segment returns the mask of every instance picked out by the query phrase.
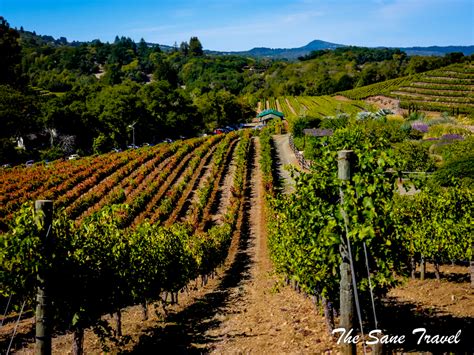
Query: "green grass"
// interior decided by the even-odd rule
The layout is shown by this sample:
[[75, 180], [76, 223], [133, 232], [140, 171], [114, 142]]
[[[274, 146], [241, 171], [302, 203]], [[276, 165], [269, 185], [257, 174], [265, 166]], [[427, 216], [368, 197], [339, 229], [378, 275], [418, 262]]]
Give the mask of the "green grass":
[[336, 93], [336, 95], [341, 95], [354, 100], [359, 100], [367, 98], [367, 97], [380, 95], [389, 96], [391, 92], [398, 89], [403, 86], [407, 86], [419, 77], [419, 75], [412, 75], [399, 78], [389, 80], [365, 86], [357, 88]]

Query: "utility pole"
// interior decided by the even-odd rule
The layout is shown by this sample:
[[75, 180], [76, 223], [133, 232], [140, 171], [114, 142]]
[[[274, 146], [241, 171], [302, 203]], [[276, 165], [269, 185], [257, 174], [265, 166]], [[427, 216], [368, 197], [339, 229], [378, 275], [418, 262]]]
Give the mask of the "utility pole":
[[132, 144], [135, 149], [136, 144], [135, 146], [135, 126], [137, 122], [134, 122], [134, 123], [128, 126], [128, 127], [132, 129], [132, 142], [133, 142]]
[[[51, 355], [51, 319], [49, 293], [49, 276], [44, 268], [39, 268], [37, 278], [38, 282], [36, 311], [35, 352], [36, 355]], [[46, 261], [50, 259], [51, 252], [52, 226], [53, 202], [50, 200], [37, 200], [35, 203], [36, 218], [42, 227], [40, 236], [42, 243], [42, 249], [41, 251]]]

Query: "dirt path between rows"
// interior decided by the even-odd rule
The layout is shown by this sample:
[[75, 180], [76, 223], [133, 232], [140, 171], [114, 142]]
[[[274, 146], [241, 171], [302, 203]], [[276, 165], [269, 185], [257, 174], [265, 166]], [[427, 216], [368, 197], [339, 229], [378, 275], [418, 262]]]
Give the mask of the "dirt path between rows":
[[215, 341], [211, 351], [215, 353], [252, 353], [256, 354], [309, 353], [321, 352], [333, 347], [331, 340], [326, 331], [322, 317], [316, 315], [315, 309], [310, 300], [286, 287], [281, 287], [272, 272], [273, 268], [269, 256], [265, 220], [264, 193], [261, 182], [262, 177], [259, 162], [259, 153], [260, 148], [258, 138], [254, 138], [255, 152], [252, 164], [250, 192], [248, 200], [249, 208], [245, 208], [248, 225], [242, 236], [239, 253], [245, 261], [241, 279], [230, 292], [228, 300], [215, 316], [220, 320], [219, 326], [208, 330], [206, 335]]
[[288, 99], [289, 98], [285, 98], [285, 100], [287, 104], [288, 108], [289, 108], [293, 115], [296, 115], [296, 111], [295, 110]]
[[274, 135], [273, 139], [276, 152], [276, 162], [278, 169], [278, 175], [280, 179], [280, 185], [282, 186], [284, 193], [290, 193], [294, 191], [295, 187], [295, 182], [293, 178], [292, 178], [288, 169], [285, 169], [285, 166], [291, 165], [298, 168], [298, 161], [294, 153], [291, 149], [289, 143], [289, 134], [283, 134], [281, 135]]
[[279, 101], [277, 97], [275, 100], [275, 101], [277, 109], [279, 112], [283, 112]]

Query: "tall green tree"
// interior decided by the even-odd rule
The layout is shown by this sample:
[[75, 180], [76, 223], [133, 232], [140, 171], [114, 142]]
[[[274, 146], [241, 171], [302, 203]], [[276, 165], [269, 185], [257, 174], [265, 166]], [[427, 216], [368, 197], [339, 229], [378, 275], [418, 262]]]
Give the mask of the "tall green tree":
[[[144, 110], [143, 105], [137, 94], [139, 85], [130, 81], [126, 81], [118, 85], [106, 87], [98, 93], [96, 97], [88, 103], [88, 109], [98, 120], [95, 125], [96, 127], [97, 137], [103, 136], [110, 138], [109, 144], [103, 148], [109, 150], [114, 146], [123, 146], [127, 143], [131, 144], [131, 135], [128, 126], [141, 119], [144, 115]], [[138, 132], [138, 126], [134, 127]], [[140, 137], [137, 142], [141, 141]]]
[[184, 42], [181, 42], [180, 47], [180, 51], [183, 55], [187, 56], [189, 53], [189, 45], [186, 41], [182, 41]]
[[0, 83], [5, 83], [14, 84], [18, 82], [20, 70], [21, 55], [20, 57], [21, 48], [19, 42], [19, 33], [10, 27], [7, 21], [1, 16], [0, 17]]
[[202, 45], [198, 37], [191, 37], [189, 43], [189, 51], [192, 56], [201, 56], [204, 54]]
[[183, 95], [181, 91], [175, 90], [169, 82], [162, 80], [163, 81], [153, 82], [145, 86], [141, 89], [139, 94], [147, 110], [146, 121], [140, 121], [143, 125], [144, 134], [147, 135], [149, 140], [154, 141], [167, 137], [178, 137], [179, 135], [192, 136], [202, 129], [202, 116], [190, 99]]
[[244, 122], [255, 115], [255, 113], [252, 108], [246, 103], [237, 98], [236, 96], [225, 90], [221, 90], [217, 91], [211, 91], [195, 99], [195, 103], [204, 118], [204, 122], [208, 130], [214, 130], [215, 128], [237, 123]]

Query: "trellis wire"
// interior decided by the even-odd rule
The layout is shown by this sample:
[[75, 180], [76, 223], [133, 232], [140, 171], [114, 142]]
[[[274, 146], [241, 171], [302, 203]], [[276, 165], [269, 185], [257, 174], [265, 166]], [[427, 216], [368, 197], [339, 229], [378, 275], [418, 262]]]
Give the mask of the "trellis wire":
[[3, 316], [2, 320], [0, 324], [0, 328], [3, 327], [4, 321], [6, 317], [6, 313], [7, 314], [10, 303], [11, 302], [12, 294], [10, 294]]
[[[349, 257], [353, 287], [354, 291], [354, 297], [356, 306], [357, 314], [359, 319], [360, 329], [362, 336], [364, 340], [364, 336], [363, 325], [360, 306], [357, 288], [357, 285], [355, 275], [355, 268], [353, 262], [352, 254], [351, 249], [348, 233], [348, 229], [346, 224], [345, 228], [346, 230], [346, 237], [348, 245]], [[363, 345], [364, 355], [366, 354], [366, 348], [365, 341], [363, 341]]]
[[11, 347], [13, 343], [14, 337], [15, 337], [19, 322], [20, 321], [23, 310], [26, 303], [26, 300], [25, 300], [22, 305], [18, 318], [16, 322], [13, 334], [8, 347], [6, 354], [7, 355], [10, 353]]
[[371, 298], [372, 305], [374, 318], [375, 326], [376, 329], [378, 329], [378, 324], [376, 314], [375, 305], [371, 280], [369, 265], [368, 260], [368, 255], [366, 247], [366, 243], [364, 242], [363, 244], [365, 256], [367, 270], [368, 274], [369, 286]]

